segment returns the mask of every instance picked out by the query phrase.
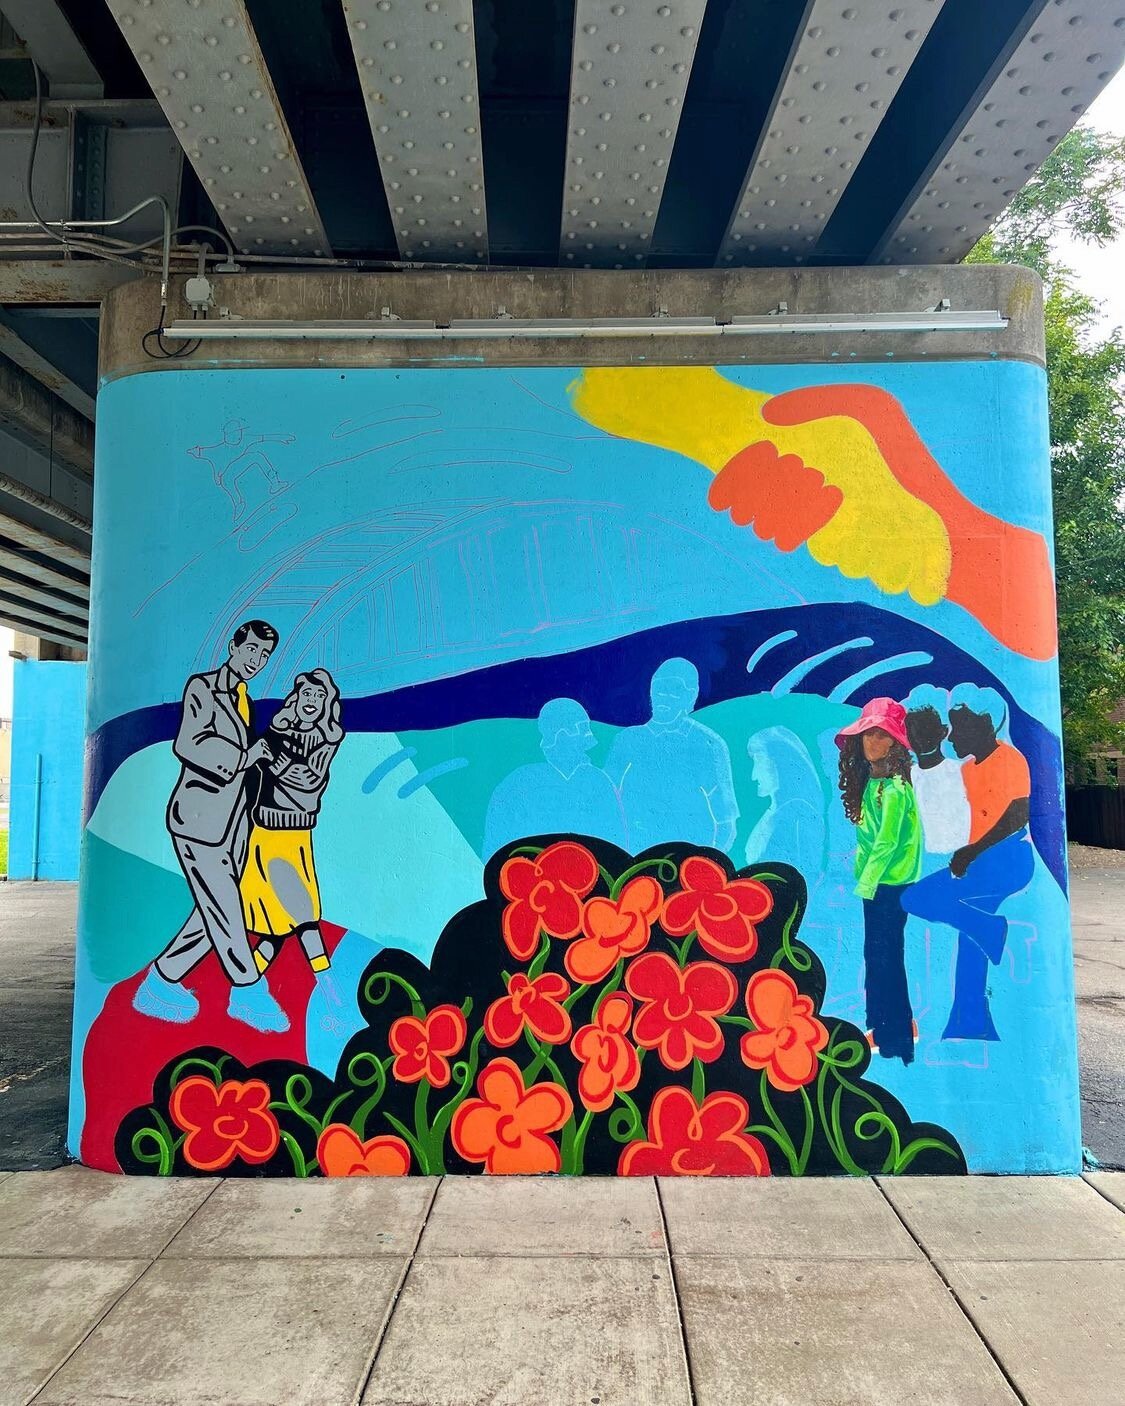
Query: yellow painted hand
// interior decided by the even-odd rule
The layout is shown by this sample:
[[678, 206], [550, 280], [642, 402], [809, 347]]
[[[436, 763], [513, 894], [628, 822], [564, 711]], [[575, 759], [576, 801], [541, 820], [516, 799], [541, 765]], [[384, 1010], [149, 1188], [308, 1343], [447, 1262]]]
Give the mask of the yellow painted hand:
[[770, 425], [761, 413], [770, 395], [736, 385], [712, 368], [586, 368], [569, 389], [575, 411], [590, 423], [614, 435], [662, 447], [692, 459], [718, 475], [751, 445], [770, 444], [777, 453], [742, 458], [737, 481], [711, 497], [715, 506], [730, 507], [735, 518], [791, 550], [793, 527], [783, 534], [773, 530], [785, 502], [806, 500], [808, 475], [813, 469], [839, 494], [819, 501], [838, 504], [825, 522], [823, 512], [812, 515], [806, 545], [814, 560], [851, 578], [868, 578], [885, 593], [906, 593], [927, 606], [943, 599], [951, 565], [950, 539], [940, 513], [906, 489], [892, 473], [870, 432], [853, 417], [838, 415], [793, 425]]

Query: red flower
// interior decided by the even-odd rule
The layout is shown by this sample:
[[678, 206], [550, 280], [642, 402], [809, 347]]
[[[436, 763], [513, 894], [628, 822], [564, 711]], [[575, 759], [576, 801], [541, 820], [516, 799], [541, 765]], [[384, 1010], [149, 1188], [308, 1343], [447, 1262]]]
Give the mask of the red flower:
[[681, 892], [674, 893], [666, 901], [661, 919], [665, 931], [674, 936], [685, 936], [694, 929], [704, 950], [717, 959], [732, 962], [745, 961], [753, 955], [758, 945], [755, 924], [761, 921], [773, 910], [773, 896], [765, 885], [754, 879], [730, 879], [718, 864], [702, 856], [690, 856], [682, 862], [680, 869]]
[[559, 939], [576, 937], [581, 927], [581, 901], [597, 883], [598, 867], [592, 854], [583, 846], [566, 840], [547, 846], [536, 859], [519, 856], [507, 860], [500, 869], [499, 885], [504, 896], [510, 900], [502, 915], [502, 933], [509, 950], [518, 961], [530, 961], [544, 932]]
[[572, 1054], [582, 1063], [578, 1081], [578, 1092], [583, 1105], [590, 1111], [601, 1112], [610, 1107], [618, 1090], [629, 1091], [637, 1087], [640, 1077], [640, 1063], [636, 1049], [625, 1037], [628, 1032], [633, 1008], [631, 998], [623, 992], [612, 992], [601, 1001], [593, 1023], [581, 1027], [571, 1043]]
[[323, 1174], [330, 1177], [381, 1176], [404, 1176], [409, 1172], [411, 1161], [410, 1151], [406, 1143], [398, 1136], [382, 1135], [363, 1141], [349, 1125], [336, 1123], [324, 1129], [317, 1143], [317, 1158]]
[[570, 993], [570, 985], [560, 974], [547, 972], [533, 979], [518, 971], [509, 979], [507, 996], [499, 998], [488, 1007], [484, 1019], [485, 1034], [491, 1043], [499, 1047], [511, 1046], [517, 1042], [526, 1026], [538, 1040], [554, 1045], [563, 1043], [569, 1039], [572, 1027], [570, 1014], [561, 1003]]
[[617, 1172], [623, 1176], [681, 1175], [762, 1176], [771, 1173], [766, 1151], [759, 1139], [743, 1130], [749, 1120], [748, 1104], [740, 1095], [720, 1091], [707, 1096], [699, 1106], [688, 1089], [666, 1086], [655, 1095], [648, 1116], [648, 1141], [634, 1141], [623, 1149]]
[[633, 1035], [637, 1044], [646, 1049], [657, 1049], [665, 1066], [676, 1071], [685, 1068], [695, 1056], [705, 1063], [715, 1061], [723, 1050], [723, 1036], [715, 1018], [729, 1011], [737, 996], [736, 980], [727, 969], [711, 962], [698, 962], [681, 969], [667, 954], [652, 952], [635, 959], [626, 971], [625, 983], [630, 993], [644, 1002], [633, 1023]]
[[392, 1023], [388, 1036], [389, 1046], [396, 1056], [391, 1071], [400, 1082], [415, 1083], [426, 1077], [434, 1088], [447, 1087], [451, 1078], [449, 1059], [460, 1051], [467, 1036], [467, 1024], [464, 1014], [456, 1005], [444, 1004], [436, 1007], [421, 1019], [411, 1016], [403, 1016]]
[[588, 984], [602, 980], [616, 965], [621, 957], [635, 955], [648, 945], [652, 924], [659, 915], [663, 898], [663, 889], [651, 876], [638, 876], [627, 882], [616, 900], [601, 896], [588, 899], [582, 914], [582, 936], [567, 949], [565, 959], [567, 970], [576, 982]]
[[465, 1100], [454, 1114], [450, 1135], [454, 1148], [466, 1161], [483, 1163], [488, 1174], [534, 1174], [561, 1170], [560, 1149], [547, 1134], [559, 1130], [574, 1113], [569, 1093], [556, 1083], [539, 1083], [526, 1090], [520, 1069], [508, 1057], [492, 1060], [477, 1078], [478, 1097]]
[[757, 1030], [742, 1037], [741, 1044], [742, 1059], [750, 1068], [766, 1070], [768, 1081], [780, 1090], [791, 1092], [813, 1080], [818, 1072], [817, 1052], [828, 1045], [829, 1031], [813, 1014], [814, 1004], [811, 997], [800, 994], [792, 978], [777, 969], [769, 968], [758, 972], [749, 980], [745, 996], [748, 1013]]
[[279, 1147], [280, 1133], [277, 1121], [269, 1106], [271, 1095], [267, 1084], [259, 1079], [223, 1081], [218, 1087], [206, 1076], [196, 1075], [183, 1079], [173, 1090], [169, 1106], [172, 1119], [186, 1134], [183, 1144], [184, 1159], [198, 1170], [212, 1172], [224, 1169], [237, 1158], [254, 1166], [266, 1162]]

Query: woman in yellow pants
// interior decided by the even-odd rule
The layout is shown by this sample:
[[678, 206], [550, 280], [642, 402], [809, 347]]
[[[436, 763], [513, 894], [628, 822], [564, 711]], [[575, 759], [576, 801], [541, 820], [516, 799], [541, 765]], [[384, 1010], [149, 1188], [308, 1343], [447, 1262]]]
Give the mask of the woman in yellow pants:
[[248, 857], [240, 885], [247, 931], [259, 938], [254, 956], [259, 970], [265, 973], [285, 938], [295, 933], [314, 972], [328, 970], [329, 960], [320, 931], [321, 905], [312, 840], [332, 761], [343, 738], [339, 690], [327, 670], [317, 669], [299, 675], [265, 735], [272, 761], [260, 765], [259, 793], [253, 805]]

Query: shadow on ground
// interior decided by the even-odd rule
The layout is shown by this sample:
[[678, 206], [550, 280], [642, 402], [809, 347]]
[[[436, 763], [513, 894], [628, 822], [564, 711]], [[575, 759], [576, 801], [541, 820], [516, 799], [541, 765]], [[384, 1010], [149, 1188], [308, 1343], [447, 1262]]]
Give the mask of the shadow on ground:
[[0, 1028], [0, 1170], [52, 1169], [68, 1160], [65, 1147], [75, 947], [76, 885], [70, 883], [0, 883]]

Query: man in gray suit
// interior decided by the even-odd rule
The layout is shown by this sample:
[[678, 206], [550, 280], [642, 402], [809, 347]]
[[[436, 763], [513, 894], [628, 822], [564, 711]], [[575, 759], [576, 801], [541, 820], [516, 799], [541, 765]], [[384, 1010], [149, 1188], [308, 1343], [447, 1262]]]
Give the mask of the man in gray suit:
[[246, 784], [248, 771], [271, 756], [265, 740], [250, 742], [250, 707], [247, 684], [266, 663], [278, 639], [277, 631], [264, 621], [252, 620], [238, 627], [229, 644], [227, 661], [217, 670], [192, 676], [186, 685], [179, 728], [172, 748], [182, 767], [167, 808], [166, 821], [180, 865], [196, 902], [186, 922], [154, 964], [134, 997], [134, 1007], [145, 1014], [177, 1023], [189, 1022], [200, 1009], [196, 997], [182, 983], [208, 952], [214, 951], [232, 985], [228, 1014], [261, 1031], [287, 1030], [288, 1020], [258, 972], [246, 932], [239, 885], [248, 854], [249, 822]]

